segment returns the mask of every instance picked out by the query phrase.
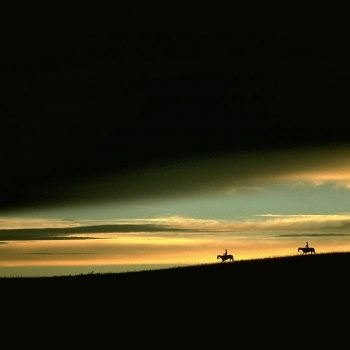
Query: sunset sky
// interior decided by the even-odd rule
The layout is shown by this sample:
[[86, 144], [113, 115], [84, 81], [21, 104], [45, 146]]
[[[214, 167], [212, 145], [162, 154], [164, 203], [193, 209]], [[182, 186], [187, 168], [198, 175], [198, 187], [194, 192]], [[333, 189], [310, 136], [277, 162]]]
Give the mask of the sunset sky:
[[208, 19], [199, 16], [195, 26], [191, 16], [180, 24], [175, 14], [149, 20], [140, 8], [125, 15], [56, 21], [51, 18], [35, 21], [22, 18], [16, 26], [13, 18], [1, 35], [3, 45], [0, 113], [1, 146], [0, 151], [0, 276], [32, 276], [124, 271], [188, 264], [214, 263], [226, 248], [237, 260], [272, 256], [293, 255], [308, 242], [317, 252], [348, 251], [350, 247], [350, 145], [349, 132], [350, 49], [344, 21], [339, 20], [332, 27], [305, 17], [300, 20], [281, 18], [272, 22], [258, 16], [246, 18], [238, 15]]
[[[85, 187], [86, 204], [59, 205], [35, 210], [22, 209], [9, 212], [1, 217], [0, 225], [0, 270], [2, 275], [23, 275], [118, 271], [149, 268], [172, 265], [211, 263], [226, 249], [233, 254], [236, 260], [263, 257], [297, 254], [297, 248], [305, 245], [306, 240], [317, 252], [346, 251], [350, 249], [350, 209], [350, 165], [346, 165], [350, 155], [350, 149], [344, 146], [335, 148], [305, 149], [301, 151], [265, 152], [213, 159], [199, 159], [152, 169], [145, 169], [139, 176], [132, 174], [127, 178], [112, 177], [97, 179]], [[91, 188], [110, 189], [108, 200], [96, 197], [95, 191], [89, 192]], [[137, 190], [130, 199], [118, 199], [118, 194], [126, 187]], [[143, 192], [145, 196], [137, 196], [137, 191]], [[162, 183], [157, 191], [156, 183]]]

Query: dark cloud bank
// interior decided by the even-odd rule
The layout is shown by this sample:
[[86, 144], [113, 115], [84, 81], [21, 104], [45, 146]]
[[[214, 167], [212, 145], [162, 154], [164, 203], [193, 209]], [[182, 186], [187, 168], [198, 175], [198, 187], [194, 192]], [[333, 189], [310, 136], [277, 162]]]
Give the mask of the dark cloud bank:
[[4, 241], [21, 240], [58, 240], [81, 239], [90, 239], [94, 237], [85, 237], [81, 236], [75, 237], [69, 237], [70, 235], [79, 234], [117, 233], [144, 232], [192, 232], [196, 230], [181, 229], [170, 227], [166, 225], [140, 224], [142, 225], [137, 224], [127, 225], [119, 224], [121, 225], [106, 225], [86, 226], [67, 228], [43, 228], [21, 229], [0, 229], [0, 239]]
[[[117, 180], [123, 180], [130, 171], [141, 176], [136, 188], [149, 197], [154, 186], [142, 181], [143, 168], [151, 164], [154, 168], [166, 161], [175, 164], [185, 158], [210, 157], [247, 151], [271, 150], [309, 145], [330, 144], [348, 140], [350, 50], [344, 21], [315, 21], [312, 17], [272, 20], [264, 17], [230, 15], [206, 21], [206, 15], [212, 15], [212, 9], [201, 16], [189, 16], [185, 22], [169, 13], [160, 19], [154, 14], [123, 12], [123, 16], [106, 18], [94, 17], [81, 22], [76, 18], [64, 20], [42, 19], [8, 18], [9, 25], [1, 31], [2, 50], [0, 91], [1, 137], [0, 210], [5, 210], [76, 201], [84, 195], [89, 196], [81, 184], [93, 181], [97, 177], [114, 175]], [[135, 196], [128, 186], [122, 198]]]

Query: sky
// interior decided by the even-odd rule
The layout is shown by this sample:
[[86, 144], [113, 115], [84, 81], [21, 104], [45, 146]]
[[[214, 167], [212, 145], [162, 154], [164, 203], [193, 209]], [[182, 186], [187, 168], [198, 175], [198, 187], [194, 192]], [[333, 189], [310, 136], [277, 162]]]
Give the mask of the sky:
[[217, 15], [208, 10], [193, 17], [189, 8], [185, 19], [179, 22], [176, 11], [160, 17], [131, 7], [121, 17], [52, 18], [7, 17], [2, 32], [0, 127], [2, 132], [0, 140], [0, 276], [29, 276], [126, 271], [137, 269], [218, 262], [217, 256], [227, 249], [237, 260], [273, 256], [297, 254], [297, 248], [308, 243], [318, 252], [349, 251], [350, 143], [348, 137], [350, 51], [345, 21], [311, 17], [268, 19], [261, 16]]
[[[195, 264], [213, 263], [217, 261], [216, 256], [226, 249], [238, 260], [273, 256], [296, 255], [298, 247], [304, 247], [307, 241], [317, 252], [348, 251], [350, 247], [350, 213], [349, 209], [350, 191], [350, 166], [346, 163], [350, 153], [350, 147], [306, 149], [302, 152], [289, 151], [254, 154], [248, 154], [244, 156], [184, 163], [167, 171], [168, 192], [166, 186], [162, 191], [142, 197], [132, 196], [127, 200], [112, 194], [106, 199], [95, 199], [88, 204], [60, 205], [38, 209], [26, 209], [10, 211], [0, 219], [0, 271], [3, 276], [73, 274], [95, 272], [116, 272]], [[89, 185], [99, 188], [103, 185], [113, 189], [117, 195], [119, 188], [119, 179], [102, 178]], [[164, 169], [148, 170], [160, 181], [164, 175]], [[138, 178], [131, 177], [130, 189]], [[172, 187], [180, 187], [174, 196]], [[199, 187], [192, 188], [198, 177]]]

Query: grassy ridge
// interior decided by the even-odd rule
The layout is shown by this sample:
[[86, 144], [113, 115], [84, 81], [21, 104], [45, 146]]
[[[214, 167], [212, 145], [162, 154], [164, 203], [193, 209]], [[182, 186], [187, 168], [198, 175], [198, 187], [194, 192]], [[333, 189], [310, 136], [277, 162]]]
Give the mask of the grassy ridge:
[[[201, 324], [201, 338], [208, 326], [208, 335], [222, 333], [229, 335], [234, 330], [235, 337], [246, 330], [262, 336], [274, 332], [293, 334], [293, 329], [297, 329], [295, 336], [301, 337], [303, 333], [308, 334], [313, 327], [321, 328], [339, 321], [337, 314], [340, 310], [346, 314], [348, 309], [350, 296], [349, 277], [350, 253], [332, 253], [306, 256], [297, 256], [251, 260], [149, 271], [114, 274], [98, 274], [45, 278], [6, 278], [0, 279], [1, 294], [3, 298], [2, 315], [8, 321], [18, 325], [18, 321], [28, 320], [26, 324], [40, 324], [47, 322], [43, 327], [54, 324], [54, 328], [63, 325], [66, 330], [72, 329], [76, 332], [86, 333], [86, 329], [92, 329], [96, 332], [118, 332], [119, 336], [131, 329], [138, 333], [148, 334], [155, 332], [172, 333], [181, 329], [181, 334], [191, 329], [190, 335], [193, 339], [193, 324]], [[230, 330], [227, 334], [223, 329]]]
[[348, 290], [346, 277], [350, 266], [350, 253], [329, 253], [324, 254], [270, 258], [220, 263], [137, 272], [121, 273], [92, 274], [71, 276], [35, 278], [6, 278], [0, 279], [0, 286], [3, 293], [8, 293], [9, 297], [15, 298], [17, 291], [25, 289], [27, 298], [35, 300], [40, 296], [43, 302], [46, 296], [50, 295], [50, 300], [54, 300], [58, 303], [78, 302], [82, 300], [94, 302], [112, 302], [120, 297], [124, 297], [135, 302], [142, 302], [149, 298], [153, 300], [172, 299], [172, 303], [187, 301], [181, 297], [196, 294], [199, 299], [212, 295], [220, 296], [221, 302], [229, 302], [237, 297], [250, 296], [254, 302], [262, 296], [269, 298], [270, 293], [282, 292], [293, 295], [289, 302], [297, 301], [304, 296], [312, 297], [312, 293], [326, 294], [326, 292], [332, 294], [337, 290], [338, 295]]

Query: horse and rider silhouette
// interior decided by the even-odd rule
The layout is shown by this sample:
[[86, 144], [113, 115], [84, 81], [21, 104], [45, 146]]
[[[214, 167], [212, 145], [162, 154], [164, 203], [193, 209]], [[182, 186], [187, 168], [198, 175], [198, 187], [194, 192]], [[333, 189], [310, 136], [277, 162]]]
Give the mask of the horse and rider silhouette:
[[312, 254], [316, 254], [316, 252], [314, 248], [313, 247], [309, 247], [309, 245], [307, 241], [305, 247], [300, 247], [298, 248], [298, 252], [303, 252], [303, 255], [308, 253]]
[[[298, 252], [302, 252], [302, 255], [308, 254], [308, 253], [312, 254], [316, 254], [315, 248], [311, 247], [309, 247], [309, 243], [307, 241], [305, 247], [300, 247], [298, 248]], [[234, 260], [234, 258], [232, 254], [228, 254], [227, 251], [227, 249], [225, 249], [225, 252], [221, 255], [217, 255], [217, 259], [221, 259], [221, 262], [225, 262], [227, 260], [233, 262]]]
[[234, 259], [233, 255], [227, 253], [227, 249], [225, 249], [225, 253], [224, 251], [223, 255], [217, 255], [217, 259], [221, 259], [222, 261], [220, 262], [223, 262], [227, 260], [232, 261], [233, 263]]

